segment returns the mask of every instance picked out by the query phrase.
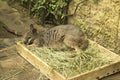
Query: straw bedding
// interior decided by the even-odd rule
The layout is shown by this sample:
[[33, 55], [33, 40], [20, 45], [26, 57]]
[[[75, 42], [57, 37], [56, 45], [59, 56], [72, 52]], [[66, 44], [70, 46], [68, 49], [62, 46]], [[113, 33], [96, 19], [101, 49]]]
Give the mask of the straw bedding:
[[92, 43], [92, 45], [91, 43], [86, 51], [80, 51], [82, 50], [75, 52], [77, 51], [72, 50], [74, 51], [67, 51], [69, 50], [64, 51], [58, 50], [57, 51], [53, 49], [49, 49], [46, 47], [39, 47], [27, 46], [27, 47], [31, 52], [37, 56], [42, 60], [53, 68], [53, 70], [55, 70], [59, 72], [61, 74], [66, 77], [71, 77], [85, 72], [90, 71], [94, 69], [102, 66], [106, 64], [110, 64], [110, 63], [115, 60], [114, 59], [110, 57], [113, 57], [107, 54], [106, 55], [104, 51], [103, 51], [98, 48], [96, 43]]

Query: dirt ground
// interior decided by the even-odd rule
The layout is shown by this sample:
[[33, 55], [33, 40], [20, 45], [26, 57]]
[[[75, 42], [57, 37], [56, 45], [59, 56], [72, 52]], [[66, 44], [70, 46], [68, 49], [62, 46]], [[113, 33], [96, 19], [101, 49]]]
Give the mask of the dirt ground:
[[[13, 19], [14, 19], [16, 20], [13, 21], [8, 21], [10, 20], [9, 18], [9, 14], [7, 18], [5, 18], [5, 16], [6, 15], [2, 16], [4, 19], [4, 20], [3, 22], [1, 18], [0, 21], [0, 80], [50, 80], [42, 74], [40, 72], [38, 69], [34, 68], [34, 66], [33, 66], [22, 57], [19, 55], [16, 49], [16, 42], [21, 40], [22, 36], [19, 37], [14, 34], [22, 33], [21, 34], [25, 34], [23, 33], [25, 32], [21, 33], [22, 32], [23, 28], [24, 25], [26, 25], [26, 28], [31, 22], [35, 22], [33, 21], [32, 21], [28, 18], [24, 18], [24, 20], [28, 21], [26, 22], [21, 20], [21, 17], [18, 15], [16, 15], [20, 17], [16, 19], [14, 17], [13, 15]], [[119, 72], [115, 74], [107, 77], [103, 79], [100, 80], [120, 80], [120, 72]], [[18, 32], [16, 29], [17, 32], [10, 33], [12, 32], [10, 31], [13, 31], [18, 27], [17, 25], [19, 24], [15, 24], [13, 23], [18, 21], [18, 22], [20, 21], [21, 22], [19, 26], [19, 27]], [[4, 12], [5, 15], [6, 13], [5, 12], [4, 10], [0, 8], [0, 13], [2, 13], [3, 10]], [[3, 26], [5, 26], [9, 29], [11, 30], [9, 31], [7, 31]], [[7, 5], [5, 2], [4, 6]], [[13, 25], [15, 26], [14, 27], [10, 27], [10, 26], [14, 26]], [[1, 3], [2, 5], [2, 2], [0, 2]], [[22, 30], [19, 30], [20, 29], [22, 29]], [[7, 23], [6, 21], [7, 19]], [[1, 5], [0, 6], [1, 8]], [[6, 9], [7, 11], [7, 8]], [[8, 23], [10, 24], [7, 24]], [[26, 29], [27, 31], [27, 28]], [[1, 14], [0, 15], [1, 16]]]

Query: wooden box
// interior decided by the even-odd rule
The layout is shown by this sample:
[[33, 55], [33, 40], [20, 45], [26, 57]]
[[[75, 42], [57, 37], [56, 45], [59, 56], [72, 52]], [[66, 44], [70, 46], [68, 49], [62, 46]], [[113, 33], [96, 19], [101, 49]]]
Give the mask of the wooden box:
[[[110, 51], [103, 47], [98, 44], [97, 45], [101, 50], [106, 51], [106, 54], [108, 54], [114, 58], [115, 58], [115, 62], [114, 60], [112, 63], [104, 65], [100, 67], [94, 69], [90, 71], [80, 74], [77, 75], [72, 77], [67, 77], [67, 78], [62, 75], [58, 72], [56, 71], [50, 66], [41, 59], [35, 55], [29, 50], [25, 47], [26, 46], [20, 43], [22, 42], [18, 42], [17, 45], [17, 49], [19, 54], [23, 57], [35, 67], [41, 71], [39, 72], [41, 72], [45, 75], [52, 80], [97, 80], [104, 77], [115, 73], [120, 71], [120, 56]], [[92, 41], [90, 41], [90, 43], [95, 43]]]

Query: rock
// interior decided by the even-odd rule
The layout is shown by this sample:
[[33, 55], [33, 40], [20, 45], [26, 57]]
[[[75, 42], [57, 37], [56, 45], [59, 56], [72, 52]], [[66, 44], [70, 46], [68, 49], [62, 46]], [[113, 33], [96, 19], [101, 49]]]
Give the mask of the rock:
[[[7, 25], [4, 25], [1, 21], [0, 23], [0, 38], [9, 38], [14, 37], [16, 36], [12, 34], [7, 31], [7, 30], [3, 27]], [[0, 41], [1, 41], [1, 40], [0, 39]]]
[[10, 31], [15, 33], [16, 34], [23, 35], [25, 33], [27, 33], [25, 32], [29, 29], [29, 25], [34, 23], [34, 21], [33, 21], [29, 18], [27, 18], [23, 16], [21, 16], [17, 10], [13, 8], [10, 7], [6, 2], [2, 1], [0, 1], [0, 5], [1, 3], [0, 8], [0, 21], [6, 25], [6, 28]]

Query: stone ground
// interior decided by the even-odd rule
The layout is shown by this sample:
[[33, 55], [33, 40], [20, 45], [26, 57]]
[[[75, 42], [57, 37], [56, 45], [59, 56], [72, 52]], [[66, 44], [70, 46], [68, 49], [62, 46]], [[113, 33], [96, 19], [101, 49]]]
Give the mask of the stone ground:
[[[17, 53], [15, 42], [21, 40], [21, 36], [20, 38], [19, 36], [24, 34], [28, 29], [29, 28], [29, 24], [34, 23], [34, 21], [33, 21], [29, 18], [21, 17], [21, 16], [18, 11], [14, 9], [9, 7], [6, 2], [4, 2], [0, 1], [0, 80], [50, 80], [44, 76], [44, 75], [39, 72], [39, 70], [35, 68]], [[120, 80], [120, 72], [118, 73], [117, 73], [113, 75], [107, 77], [103, 79], [100, 80]], [[38, 26], [37, 24], [36, 27]]]

